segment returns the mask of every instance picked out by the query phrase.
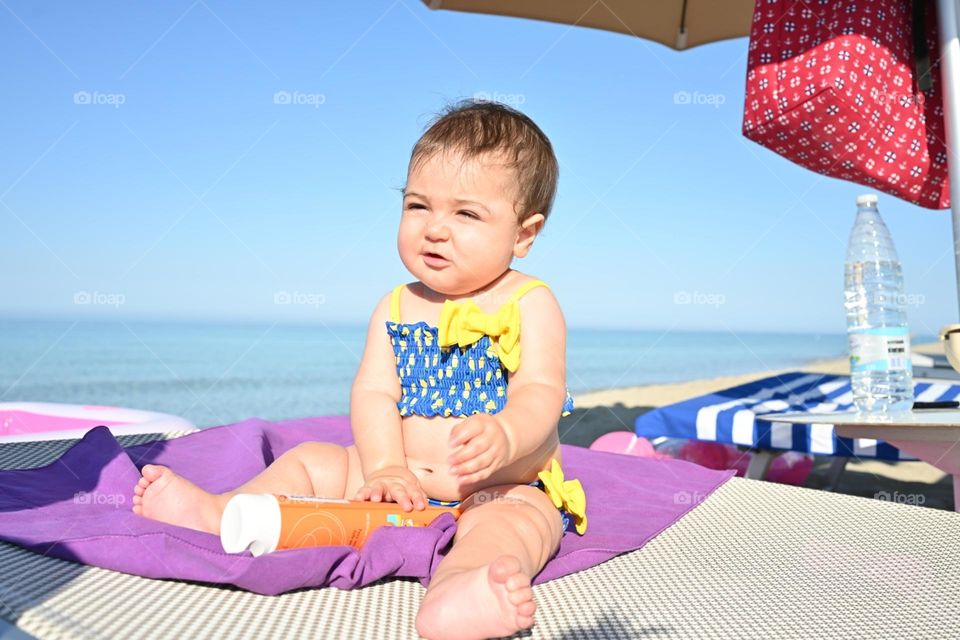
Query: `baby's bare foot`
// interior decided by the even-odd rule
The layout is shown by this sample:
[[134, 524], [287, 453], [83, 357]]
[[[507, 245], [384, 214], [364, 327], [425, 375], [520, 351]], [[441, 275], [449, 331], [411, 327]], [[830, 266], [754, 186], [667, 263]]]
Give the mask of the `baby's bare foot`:
[[536, 605], [534, 601], [529, 577], [522, 573], [519, 560], [515, 556], [503, 555], [489, 565], [447, 576], [439, 583], [433, 584], [424, 599], [417, 616], [416, 627], [418, 633], [432, 640], [465, 640], [508, 636], [532, 626]]
[[218, 534], [224, 499], [219, 496], [206, 491], [162, 465], [145, 465], [142, 470], [142, 476], [134, 489], [133, 510], [138, 515], [170, 524]]

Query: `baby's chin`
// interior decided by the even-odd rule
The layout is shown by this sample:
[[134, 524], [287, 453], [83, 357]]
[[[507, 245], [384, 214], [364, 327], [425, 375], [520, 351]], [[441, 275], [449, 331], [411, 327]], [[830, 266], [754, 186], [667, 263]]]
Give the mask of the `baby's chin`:
[[455, 267], [452, 265], [442, 270], [433, 270], [425, 266], [415, 269], [408, 269], [413, 276], [434, 292], [446, 296], [456, 296], [467, 295], [488, 283], [478, 283], [473, 280], [466, 280], [457, 276], [453, 271]]

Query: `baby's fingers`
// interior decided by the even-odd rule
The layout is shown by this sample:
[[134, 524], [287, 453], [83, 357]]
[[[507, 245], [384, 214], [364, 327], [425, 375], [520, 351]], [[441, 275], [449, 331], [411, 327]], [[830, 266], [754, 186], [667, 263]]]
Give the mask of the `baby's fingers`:
[[467, 461], [474, 459], [490, 446], [483, 437], [478, 437], [471, 440], [467, 443], [455, 448], [453, 452], [448, 457], [448, 463], [453, 466], [457, 466]]
[[472, 420], [466, 419], [453, 427], [449, 437], [449, 447], [456, 447], [469, 441], [482, 433], [483, 429], [479, 422]]
[[458, 475], [474, 471], [479, 468], [486, 465], [484, 461], [487, 457], [489, 448], [485, 443], [474, 440], [456, 453], [450, 456], [450, 462], [451, 466], [449, 470], [451, 474]]
[[460, 483], [466, 485], [475, 483], [480, 482], [487, 479], [490, 475], [489, 471], [486, 468], [481, 470], [467, 475], [460, 478]]
[[458, 476], [457, 480], [460, 485], [468, 485], [486, 480], [491, 474], [490, 468], [483, 468], [476, 472]]
[[412, 493], [413, 504], [414, 508], [418, 510], [422, 510], [426, 508], [427, 504], [427, 499], [425, 493], [418, 486]]
[[458, 482], [462, 485], [480, 481], [485, 479], [490, 476], [495, 469], [493, 467], [493, 455], [490, 450], [486, 450], [475, 457], [455, 467], [455, 473]]
[[410, 499], [411, 509], [422, 510], [427, 506], [426, 496], [418, 484], [413, 486], [407, 486], [406, 490]]
[[359, 489], [356, 500], [378, 502], [381, 498], [381, 490], [378, 484], [373, 486], [366, 486]]
[[397, 503], [405, 511], [411, 511], [413, 508], [413, 503], [406, 489], [403, 485], [395, 484], [389, 490], [389, 495], [390, 499]]

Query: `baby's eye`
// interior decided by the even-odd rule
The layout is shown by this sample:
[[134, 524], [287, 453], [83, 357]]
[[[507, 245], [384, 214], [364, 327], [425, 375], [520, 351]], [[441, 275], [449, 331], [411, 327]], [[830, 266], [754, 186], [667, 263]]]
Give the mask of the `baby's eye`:
[[410, 209], [425, 209], [425, 208], [422, 204], [416, 203], [409, 203], [406, 208], [409, 210]]
[[463, 215], [471, 219], [479, 219], [479, 216], [478, 216], [474, 213], [470, 211], [464, 210], [462, 210], [457, 213]]

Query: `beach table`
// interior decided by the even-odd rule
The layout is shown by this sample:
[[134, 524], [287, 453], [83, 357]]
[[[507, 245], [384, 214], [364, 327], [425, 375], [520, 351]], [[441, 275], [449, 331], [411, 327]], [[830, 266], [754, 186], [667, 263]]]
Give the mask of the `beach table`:
[[[522, 638], [624, 638], [655, 637], [660, 640], [829, 638], [834, 639], [889, 638], [908, 640], [955, 637], [960, 621], [960, 514], [733, 477], [645, 546], [591, 568], [532, 588], [538, 605], [536, 626]], [[227, 587], [181, 581], [148, 579], [52, 558], [0, 542], [0, 620], [0, 638], [21, 638], [23, 633], [40, 639], [149, 637], [154, 640], [173, 638], [417, 638], [413, 622], [425, 590], [417, 580], [388, 579], [358, 590], [304, 589], [278, 596], [265, 596]], [[0, 444], [0, 468], [31, 468], [51, 463], [75, 441]], [[124, 447], [149, 441], [147, 436], [118, 437]]]
[[[809, 414], [842, 413], [853, 409], [850, 377], [797, 371], [772, 376], [655, 409], [638, 417], [635, 423], [635, 434], [646, 438], [671, 437], [739, 445], [758, 450], [748, 467], [747, 477], [762, 479], [774, 451], [794, 451], [819, 455], [835, 456], [837, 460], [830, 475], [835, 479], [848, 458], [886, 460], [891, 461], [918, 460], [914, 455], [876, 436], [868, 437], [864, 433], [838, 432], [834, 423], [819, 420], [771, 421], [761, 416], [783, 413]], [[917, 378], [914, 389], [916, 400], [925, 402], [953, 400], [960, 396], [960, 383]]]
[[[914, 410], [907, 414], [890, 417], [859, 416], [856, 412], [775, 414], [760, 416], [760, 420], [772, 421], [773, 425], [784, 424], [833, 424], [838, 436], [856, 440], [882, 439], [899, 450], [926, 462], [952, 476], [953, 480], [955, 510], [960, 511], [960, 423], [960, 410], [950, 409], [935, 409], [931, 410]], [[897, 496], [886, 496], [888, 500]]]

